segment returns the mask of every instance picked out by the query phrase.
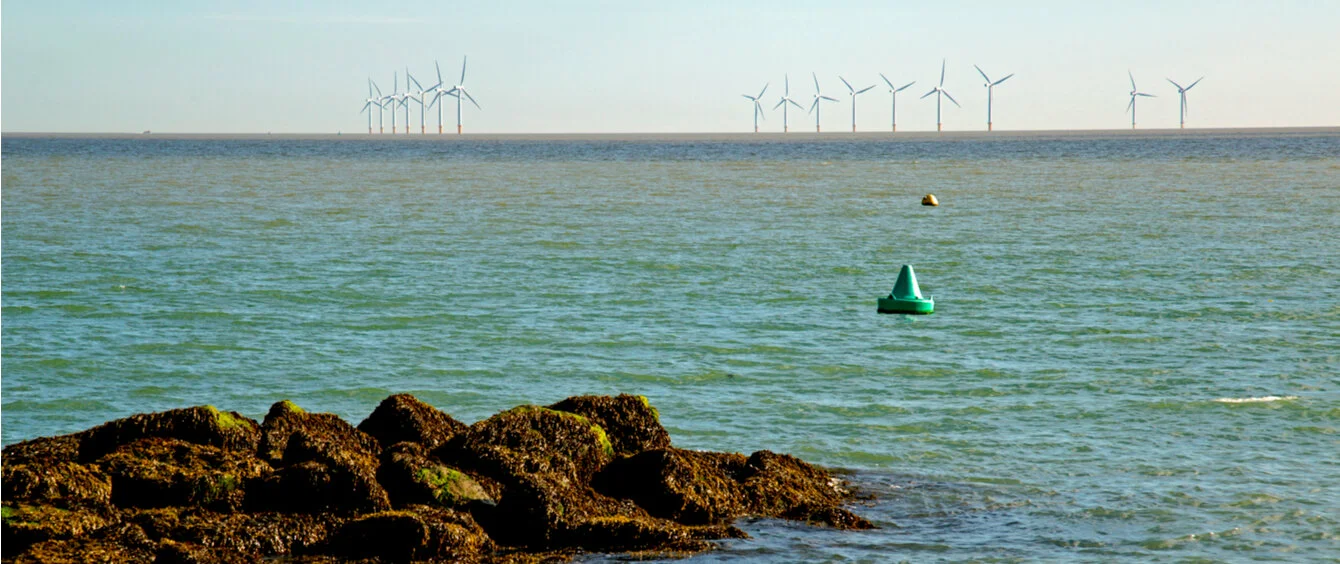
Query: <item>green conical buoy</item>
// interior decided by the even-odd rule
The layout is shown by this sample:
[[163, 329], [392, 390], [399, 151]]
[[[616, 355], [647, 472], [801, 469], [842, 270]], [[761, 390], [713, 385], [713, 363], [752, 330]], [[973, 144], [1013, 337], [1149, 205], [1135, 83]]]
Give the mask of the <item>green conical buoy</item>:
[[911, 265], [903, 265], [891, 294], [892, 297], [907, 299], [924, 299], [920, 291], [914, 271]]
[[903, 265], [893, 289], [889, 296], [878, 299], [878, 313], [897, 313], [926, 314], [933, 313], [934, 307], [934, 298], [926, 298], [921, 294], [914, 271], [911, 265]]

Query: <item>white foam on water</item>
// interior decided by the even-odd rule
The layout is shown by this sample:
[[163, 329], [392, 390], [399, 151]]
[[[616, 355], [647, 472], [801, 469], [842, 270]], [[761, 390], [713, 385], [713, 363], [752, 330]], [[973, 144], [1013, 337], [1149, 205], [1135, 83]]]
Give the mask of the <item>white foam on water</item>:
[[1299, 396], [1264, 396], [1262, 397], [1236, 398], [1219, 398], [1211, 401], [1222, 403], [1230, 403], [1234, 404], [1241, 403], [1258, 403], [1280, 401], [1286, 401], [1297, 400]]

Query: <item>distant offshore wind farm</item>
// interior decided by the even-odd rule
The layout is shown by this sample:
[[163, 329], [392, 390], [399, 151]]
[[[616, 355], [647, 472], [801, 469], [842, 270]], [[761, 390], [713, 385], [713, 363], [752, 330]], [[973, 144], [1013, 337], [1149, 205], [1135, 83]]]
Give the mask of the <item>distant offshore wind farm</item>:
[[[467, 100], [478, 109], [483, 109], [465, 87], [466, 65], [467, 59], [463, 57], [460, 80], [450, 87], [446, 86], [438, 62], [434, 60], [437, 82], [426, 88], [405, 68], [405, 90], [401, 92], [398, 72], [393, 72], [391, 93], [385, 94], [371, 77], [367, 78], [368, 94], [360, 113], [366, 113], [368, 134], [374, 134], [373, 116], [376, 112], [375, 134], [385, 134], [385, 113], [390, 112], [390, 134], [396, 134], [402, 131], [397, 124], [397, 111], [403, 110], [404, 121], [403, 134], [411, 134], [411, 102], [418, 105], [420, 134], [427, 135], [426, 115], [435, 105], [437, 110], [437, 134], [444, 134], [444, 98], [456, 98], [456, 134], [463, 134], [463, 102]], [[940, 79], [936, 85], [919, 98], [924, 99], [935, 96], [936, 132], [943, 132], [942, 99], [946, 98], [957, 108], [963, 108], [945, 87], [948, 60], [942, 60]], [[987, 94], [985, 132], [994, 131], [993, 114], [994, 88], [1016, 75], [1012, 73], [993, 81], [982, 68], [971, 65], [983, 79]], [[824, 102], [840, 103], [839, 99], [824, 95], [816, 72], [812, 72], [815, 89], [807, 112], [815, 116], [815, 133], [822, 132], [821, 107]], [[807, 109], [790, 96], [789, 75], [783, 75], [783, 93], [771, 110], [782, 109], [782, 133], [789, 132], [789, 105], [802, 110]], [[760, 133], [759, 120], [766, 121], [768, 109], [762, 102], [770, 81], [756, 94], [741, 94], [749, 103], [755, 133]], [[887, 85], [890, 96], [890, 132], [897, 132], [897, 94], [914, 85], [915, 80], [898, 87], [882, 73], [878, 77]], [[1185, 129], [1188, 112], [1187, 92], [1200, 83], [1204, 76], [1184, 87], [1170, 78], [1166, 79], [1176, 90], [1179, 100], [1179, 129]], [[1131, 87], [1126, 113], [1131, 116], [1131, 128], [1136, 129], [1136, 98], [1141, 97], [1157, 98], [1155, 94], [1139, 91], [1132, 72], [1128, 70]], [[873, 89], [875, 85], [857, 89], [845, 77], [837, 76], [849, 91], [852, 120], [851, 131], [857, 134], [856, 103], [857, 96]]]
[[397, 109], [404, 108], [404, 134], [410, 134], [410, 101], [419, 105], [420, 133], [426, 135], [426, 114], [433, 106], [437, 106], [437, 126], [439, 135], [444, 132], [443, 110], [443, 98], [456, 97], [456, 126], [458, 135], [463, 133], [463, 100], [468, 100], [478, 109], [483, 109], [465, 87], [465, 80], [468, 57], [463, 57], [460, 80], [450, 88], [446, 88], [438, 62], [434, 61], [437, 79], [437, 83], [425, 89], [410, 73], [407, 66], [405, 73], [405, 92], [399, 92], [399, 76], [393, 71], [392, 92], [385, 95], [370, 76], [368, 79], [368, 96], [360, 112], [367, 114], [369, 135], [373, 134], [372, 115], [375, 110], [377, 114], [378, 133], [385, 133], [384, 124], [384, 115], [389, 108], [391, 116], [391, 134], [397, 134], [396, 113]]

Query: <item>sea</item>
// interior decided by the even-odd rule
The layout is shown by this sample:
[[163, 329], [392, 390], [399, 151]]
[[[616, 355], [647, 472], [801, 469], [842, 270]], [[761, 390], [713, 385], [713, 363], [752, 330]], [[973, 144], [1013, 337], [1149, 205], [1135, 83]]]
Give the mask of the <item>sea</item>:
[[[411, 393], [468, 424], [520, 404], [545, 405], [578, 394], [635, 394], [647, 396], [679, 448], [788, 453], [839, 472], [860, 494], [852, 509], [879, 526], [872, 531], [839, 531], [766, 518], [739, 521], [751, 539], [727, 541], [688, 562], [1039, 562], [1340, 562], [1340, 129], [1014, 135], [602, 136], [4, 136], [2, 151], [2, 360], [0, 428], [4, 443], [77, 431], [130, 414], [209, 404], [257, 419], [282, 398], [359, 423], [389, 394]], [[926, 316], [878, 314], [875, 306], [909, 263], [936, 309]], [[920, 205], [929, 192], [941, 205]]]

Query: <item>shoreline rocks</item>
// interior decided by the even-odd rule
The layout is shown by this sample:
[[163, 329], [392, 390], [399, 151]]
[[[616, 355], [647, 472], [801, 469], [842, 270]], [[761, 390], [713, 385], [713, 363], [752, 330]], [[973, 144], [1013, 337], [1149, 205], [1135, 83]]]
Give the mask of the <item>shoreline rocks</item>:
[[270, 558], [293, 562], [379, 561], [384, 562], [521, 562], [562, 559], [584, 552], [684, 555], [713, 549], [713, 540], [748, 537], [730, 523], [745, 516], [782, 518], [841, 529], [867, 529], [874, 525], [842, 507], [853, 498], [830, 473], [790, 456], [761, 450], [749, 456], [674, 448], [654, 408], [641, 396], [578, 396], [547, 406], [519, 406], [468, 426], [407, 394], [389, 396], [357, 427], [331, 414], [309, 413], [287, 399], [274, 405], [261, 423], [208, 405], [132, 416], [69, 435], [38, 438], [3, 449], [3, 558], [15, 562], [256, 562]]

